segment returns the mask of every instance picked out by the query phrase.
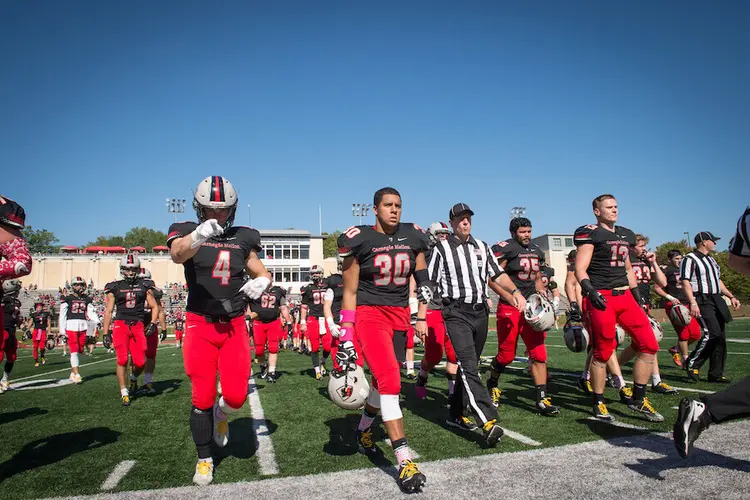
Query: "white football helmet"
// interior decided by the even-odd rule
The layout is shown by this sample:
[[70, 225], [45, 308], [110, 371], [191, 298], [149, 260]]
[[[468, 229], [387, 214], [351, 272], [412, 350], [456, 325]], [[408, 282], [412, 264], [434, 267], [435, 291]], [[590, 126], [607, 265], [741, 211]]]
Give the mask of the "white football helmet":
[[223, 226], [226, 231], [233, 223], [238, 203], [238, 197], [236, 191], [232, 185], [227, 179], [220, 176], [211, 176], [206, 178], [200, 183], [196, 189], [193, 202], [193, 207], [196, 211], [199, 222], [201, 223], [208, 219], [205, 214], [205, 209], [219, 209], [228, 210], [228, 215], [226, 221]]
[[658, 321], [657, 321], [653, 318], [649, 316], [649, 320], [657, 342], [661, 342], [663, 339], [663, 331]]
[[121, 274], [125, 280], [132, 280], [138, 277], [141, 267], [139, 258], [133, 254], [129, 254], [122, 257], [120, 261], [120, 268]]
[[150, 270], [143, 268], [141, 268], [139, 274], [138, 273], [138, 278], [145, 279], [151, 279], [151, 274]]
[[585, 352], [588, 348], [590, 339], [589, 335], [582, 322], [569, 320], [565, 325], [563, 331], [563, 335], [566, 346], [573, 352]]
[[316, 264], [312, 266], [311, 271], [311, 280], [316, 283], [320, 283], [323, 279], [324, 273], [322, 266]]
[[624, 329], [618, 324], [616, 324], [616, 335], [617, 345], [618, 347], [623, 345], [625, 341], [627, 335]]
[[430, 246], [434, 246], [440, 240], [442, 235], [446, 236], [450, 235], [450, 227], [446, 224], [442, 222], [434, 222], [429, 226], [427, 234], [430, 242]]
[[5, 295], [12, 296], [18, 293], [21, 289], [21, 284], [20, 280], [13, 279], [3, 281], [2, 286], [3, 292]]
[[534, 292], [527, 300], [524, 316], [528, 324], [536, 331], [547, 331], [555, 325], [555, 317], [552, 305], [547, 299]]
[[75, 276], [71, 282], [71, 289], [76, 293], [80, 295], [84, 293], [86, 289], [86, 283], [84, 279], [80, 276]]
[[670, 310], [669, 315], [670, 319], [675, 325], [683, 327], [689, 325], [692, 320], [689, 309], [685, 306], [681, 304], [678, 304], [673, 306]]
[[336, 257], [337, 263], [337, 270], [339, 273], [343, 272], [343, 268], [344, 258], [342, 257], [337, 253]]
[[370, 386], [366, 379], [365, 373], [361, 367], [357, 366], [354, 370], [332, 371], [329, 378], [328, 389], [329, 396], [336, 405], [347, 410], [357, 410], [363, 407], [366, 401], [370, 391]]

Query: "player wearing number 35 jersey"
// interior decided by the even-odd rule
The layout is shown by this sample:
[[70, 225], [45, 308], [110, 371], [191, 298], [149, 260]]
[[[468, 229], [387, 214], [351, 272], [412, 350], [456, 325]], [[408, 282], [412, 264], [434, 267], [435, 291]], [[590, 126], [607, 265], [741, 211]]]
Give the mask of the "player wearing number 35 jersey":
[[[338, 238], [339, 255], [344, 258], [343, 269], [344, 288], [342, 301], [339, 358], [349, 358], [342, 368], [347, 369], [355, 355], [352, 340], [356, 336], [364, 358], [372, 373], [372, 386], [358, 428], [358, 444], [361, 452], [369, 455], [377, 453], [370, 428], [379, 410], [399, 464], [399, 485], [405, 492], [419, 491], [426, 479], [412, 461], [407, 443], [399, 401], [400, 385], [400, 367], [393, 348], [394, 331], [407, 331], [410, 325], [410, 314], [408, 305], [410, 277], [414, 274], [418, 288], [427, 287], [428, 279], [424, 254], [429, 248], [426, 235], [414, 224], [400, 222], [402, 206], [400, 194], [394, 188], [382, 188], [374, 194], [375, 226], [357, 226], [350, 228]], [[417, 333], [424, 339], [427, 330], [425, 320], [427, 305], [424, 299], [418, 310]]]
[[[229, 181], [219, 176], [212, 176], [203, 180], [196, 189], [193, 204], [199, 223], [187, 222], [173, 224], [169, 230], [167, 242], [173, 262], [184, 265], [188, 296], [185, 319], [187, 329], [183, 350], [185, 370], [191, 380], [192, 392], [192, 410], [190, 416], [190, 428], [197, 449], [198, 461], [193, 481], [200, 485], [210, 484], [213, 478], [213, 462], [211, 454], [211, 437], [218, 446], [225, 446], [229, 439], [227, 413], [237, 412], [245, 402], [250, 371], [250, 340], [244, 316], [247, 298], [258, 299], [270, 286], [270, 277], [257, 254], [261, 250], [259, 233], [252, 228], [232, 226], [238, 202], [237, 193]], [[221, 378], [222, 396], [216, 403], [217, 389], [216, 370]], [[245, 281], [247, 273], [252, 279]]]

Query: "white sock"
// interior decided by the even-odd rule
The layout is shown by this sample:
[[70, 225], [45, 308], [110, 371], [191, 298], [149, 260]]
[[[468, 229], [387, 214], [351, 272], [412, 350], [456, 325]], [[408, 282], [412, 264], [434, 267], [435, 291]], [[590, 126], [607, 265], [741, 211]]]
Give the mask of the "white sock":
[[79, 365], [78, 353], [76, 352], [71, 352], [70, 357], [70, 361], [71, 367], [78, 367]]
[[209, 458], [199, 458], [198, 461], [201, 462], [207, 462], [211, 464], [213, 464], [213, 460], [212, 457], [207, 457]]
[[590, 380], [590, 372], [586, 370], [582, 372], [581, 378], [585, 380]]
[[412, 373], [414, 370], [414, 361], [412, 360], [410, 361], [406, 361], [407, 371], [407, 373]]
[[228, 405], [222, 396], [219, 400], [218, 406], [218, 410], [222, 412], [226, 415], [233, 413], [239, 410], [241, 408], [234, 408]]
[[274, 365], [269, 365], [269, 373], [275, 373], [276, 369], [276, 366]]
[[653, 374], [652, 375], [652, 385], [656, 386], [660, 384], [661, 382], [660, 374], [655, 373]]
[[320, 372], [320, 368], [319, 366], [315, 366], [314, 369], [316, 374], [319, 374]]
[[121, 396], [129, 396], [129, 392], [127, 388], [121, 388]]
[[6, 372], [4, 372], [2, 379], [3, 382], [7, 382], [8, 380], [8, 373]]
[[623, 375], [621, 375], [617, 377], [617, 378], [619, 382], [619, 388], [622, 388], [626, 386], [624, 379], [622, 376]]
[[153, 374], [151, 373], [145, 373], [144, 376], [144, 383], [147, 384], [151, 383]]

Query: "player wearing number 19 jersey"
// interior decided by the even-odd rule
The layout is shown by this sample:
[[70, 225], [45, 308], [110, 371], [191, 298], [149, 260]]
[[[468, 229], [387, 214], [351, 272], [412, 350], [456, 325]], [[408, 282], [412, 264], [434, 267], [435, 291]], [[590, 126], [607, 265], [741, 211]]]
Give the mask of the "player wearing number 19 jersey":
[[[236, 191], [229, 181], [219, 176], [212, 176], [202, 180], [195, 192], [193, 203], [199, 222], [176, 223], [170, 227], [167, 240], [173, 262], [184, 265], [188, 296], [185, 318], [187, 329], [183, 352], [186, 373], [191, 378], [192, 394], [192, 408], [190, 416], [190, 428], [197, 449], [198, 459], [193, 480], [198, 485], [208, 485], [213, 479], [213, 460], [211, 454], [211, 435], [218, 446], [225, 446], [229, 439], [227, 413], [237, 412], [246, 401], [250, 371], [250, 344], [248, 330], [244, 315], [248, 298], [257, 300], [270, 285], [270, 276], [257, 255], [261, 249], [259, 232], [250, 228], [233, 226], [238, 200]], [[217, 369], [221, 380], [222, 395], [217, 404]], [[252, 279], [244, 281], [248, 273]]]
[[[382, 188], [374, 194], [375, 226], [357, 226], [349, 228], [338, 240], [339, 254], [343, 259], [344, 293], [342, 303], [340, 338], [342, 343], [339, 352], [353, 356], [353, 336], [357, 337], [365, 360], [372, 373], [372, 386], [358, 428], [358, 444], [361, 451], [367, 455], [378, 453], [372, 440], [371, 425], [378, 412], [382, 411], [382, 419], [399, 464], [399, 486], [406, 492], [420, 491], [426, 479], [412, 461], [405, 434], [399, 399], [400, 387], [400, 367], [393, 348], [394, 331], [408, 331], [410, 320], [408, 301], [410, 276], [414, 275], [419, 288], [429, 282], [424, 254], [429, 248], [426, 234], [413, 224], [401, 222], [401, 196], [394, 188]], [[417, 333], [423, 338], [426, 333], [425, 317], [427, 306], [422, 302], [418, 309]]]
[[642, 414], [650, 421], [663, 421], [663, 417], [657, 412], [645, 396], [646, 386], [653, 370], [658, 345], [646, 313], [641, 309], [637, 284], [629, 260], [630, 247], [635, 244], [635, 235], [629, 229], [616, 225], [618, 214], [617, 201], [609, 194], [596, 197], [591, 204], [598, 224], [582, 226], [575, 231], [574, 240], [577, 250], [575, 266], [575, 274], [580, 283], [584, 297], [584, 309], [589, 318], [590, 332], [593, 338], [593, 360], [590, 367], [595, 417], [604, 420], [614, 420], [606, 407], [603, 394], [606, 375], [606, 364], [616, 348], [616, 323], [620, 324], [630, 336], [638, 354], [633, 367], [634, 389], [629, 408]]

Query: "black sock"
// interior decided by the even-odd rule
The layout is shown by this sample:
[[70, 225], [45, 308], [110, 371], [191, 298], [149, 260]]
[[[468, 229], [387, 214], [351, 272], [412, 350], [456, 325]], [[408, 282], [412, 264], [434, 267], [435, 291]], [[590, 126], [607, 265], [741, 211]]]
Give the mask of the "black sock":
[[395, 440], [393, 441], [392, 442], [392, 446], [393, 450], [397, 450], [397, 449], [402, 447], [403, 446], [408, 446], [406, 437]]
[[446, 379], [450, 381], [455, 381], [456, 379], [456, 374], [446, 373]]
[[546, 397], [546, 384], [540, 384], [535, 386], [536, 390], [537, 401], [540, 401]]
[[646, 384], [640, 384], [634, 383], [633, 388], [633, 399], [636, 401], [641, 401], [645, 398], [646, 392]]
[[7, 361], [4, 368], [5, 373], [9, 374], [11, 373], [14, 366], [14, 362], [13, 362]]
[[314, 367], [318, 367], [319, 365], [319, 355], [317, 351], [315, 351], [311, 353], [312, 361], [312, 363]]
[[323, 364], [327, 360], [330, 354], [330, 351], [325, 351], [324, 349], [322, 359], [323, 357]]
[[43, 349], [41, 350], [40, 351], [40, 357], [43, 358], [45, 357], [45, 350]]
[[193, 406], [190, 416], [190, 427], [193, 439], [196, 446], [198, 457], [200, 459], [211, 458], [211, 442], [213, 434], [213, 408], [202, 410]]
[[605, 402], [604, 395], [603, 393], [592, 393], [592, 397], [595, 405], [598, 405], [599, 403], [603, 403]]

